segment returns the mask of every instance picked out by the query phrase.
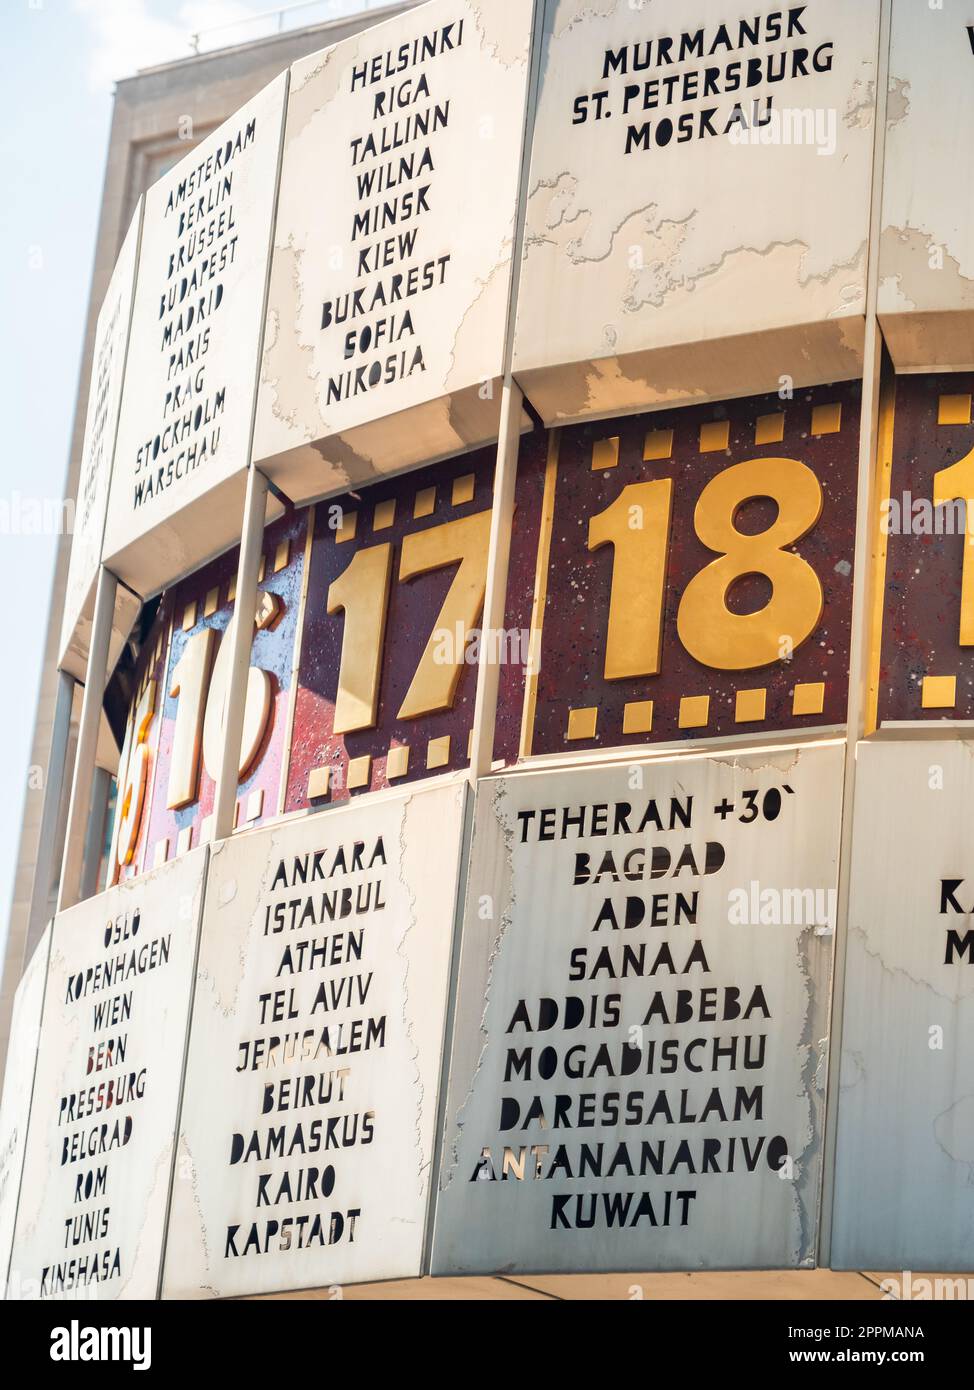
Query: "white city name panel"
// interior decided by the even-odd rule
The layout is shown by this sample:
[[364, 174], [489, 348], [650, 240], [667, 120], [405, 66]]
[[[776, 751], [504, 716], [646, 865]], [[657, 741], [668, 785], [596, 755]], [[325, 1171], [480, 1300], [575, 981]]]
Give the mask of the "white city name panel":
[[49, 927], [37, 945], [20, 981], [14, 999], [7, 1047], [2, 1102], [0, 1106], [0, 1288], [4, 1288], [9, 1264], [21, 1178], [39, 1038], [51, 934]]
[[547, 0], [539, 98], [531, 158], [525, 249], [519, 288], [514, 369], [546, 423], [769, 391], [855, 377], [861, 374], [880, 0], [812, 0], [802, 5], [744, 7], [721, 0], [594, 4], [589, 0]]
[[411, 795], [393, 796], [234, 839], [214, 851], [209, 878], [167, 1249], [164, 1298], [245, 1295], [417, 1276], [422, 1271], [467, 787], [455, 784]]
[[251, 440], [287, 81], [283, 73], [190, 152], [147, 192], [124, 392], [106, 526], [105, 559], [115, 574], [146, 597], [239, 540]]
[[831, 1265], [841, 1269], [974, 1271], [974, 1088], [969, 1077], [974, 1047], [974, 853], [970, 830], [970, 809], [974, 801], [974, 743], [952, 740], [943, 742], [869, 743], [859, 745], [841, 1061]]
[[[60, 644], [61, 666], [76, 678], [84, 682], [90, 643], [96, 582], [100, 563], [123, 383], [143, 206], [141, 198], [121, 248], [97, 322], [93, 351], [86, 424], [75, 508], [70, 562], [65, 591]], [[116, 602], [116, 619], [110, 656], [112, 668], [138, 614], [138, 603], [128, 591], [120, 587]]]
[[460, 977], [434, 1236], [433, 1273], [628, 1271], [809, 1267], [816, 1259], [829, 981], [835, 913], [842, 749], [824, 748], [514, 776], [480, 784], [461, 946]]
[[125, 883], [55, 917], [40, 1042], [8, 1288], [15, 1298], [148, 1299], [157, 1297], [207, 851], [201, 849], [137, 881]]
[[294, 65], [292, 73], [255, 443], [255, 460], [297, 502], [487, 442], [497, 434], [501, 395], [497, 378], [503, 373], [534, 10], [533, 0], [433, 0]]

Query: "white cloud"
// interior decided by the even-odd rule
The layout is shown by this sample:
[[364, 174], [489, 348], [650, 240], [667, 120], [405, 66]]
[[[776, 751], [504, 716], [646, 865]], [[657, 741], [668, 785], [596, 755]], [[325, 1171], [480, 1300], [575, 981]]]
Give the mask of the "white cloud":
[[[95, 88], [103, 89], [145, 67], [189, 56], [191, 34], [218, 26], [233, 25], [271, 7], [263, 0], [259, 3], [244, 3], [239, 0], [157, 0], [72, 0], [73, 8], [87, 23], [92, 38], [88, 56], [90, 81]], [[209, 46], [219, 46], [258, 37], [262, 31], [258, 24], [246, 24], [241, 27], [222, 29]]]

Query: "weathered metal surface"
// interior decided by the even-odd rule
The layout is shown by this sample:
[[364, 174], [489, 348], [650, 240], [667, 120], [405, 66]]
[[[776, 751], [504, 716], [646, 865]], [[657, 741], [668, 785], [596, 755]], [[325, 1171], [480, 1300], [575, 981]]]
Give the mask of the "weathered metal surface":
[[[971, 511], [966, 499], [974, 496], [974, 466], [969, 480], [962, 465], [974, 452], [974, 424], [970, 415], [974, 378], [971, 374], [903, 375], [896, 378], [888, 498], [881, 520], [886, 556], [879, 580], [884, 589], [883, 629], [878, 676], [878, 723], [974, 719], [974, 632], [965, 616], [974, 601], [974, 588], [964, 603], [964, 574], [974, 562], [972, 548], [965, 539]], [[933, 506], [942, 490], [950, 505]]]
[[834, 745], [805, 750], [488, 779], [479, 786], [461, 949], [460, 976], [434, 1235], [434, 1274], [797, 1267], [815, 1264], [821, 1167], [825, 1044], [841, 806], [842, 748]]
[[17, 987], [11, 1017], [0, 1113], [0, 1288], [5, 1289], [14, 1231], [15, 1219], [20, 1188], [39, 1039], [51, 934], [48, 927], [38, 943]]
[[913, 0], [893, 0], [879, 275], [878, 310], [886, 343], [898, 371], [974, 368], [974, 236], [966, 188], [974, 115], [974, 15], [958, 0], [917, 5]]
[[79, 1297], [104, 1300], [154, 1298], [158, 1287], [206, 860], [205, 850], [131, 884], [123, 884], [60, 915], [54, 921], [42, 1026], [8, 1289], [17, 1298]]
[[[558, 455], [546, 458], [538, 435], [523, 440], [506, 627], [515, 631], [533, 618], [537, 673], [527, 683], [523, 735], [519, 716], [503, 715], [498, 728], [497, 756], [540, 754], [653, 743], [724, 738], [765, 731], [806, 730], [845, 723], [848, 685], [860, 406], [860, 384], [851, 382], [798, 393], [793, 401], [771, 396], [566, 427], [550, 435]], [[720, 563], [731, 575], [724, 599], [715, 583], [711, 599], [690, 612], [691, 591]], [[742, 619], [751, 614], [766, 639], [760, 665], [740, 655], [751, 638]], [[640, 665], [634, 656], [655, 613], [660, 615], [659, 643]], [[612, 669], [612, 625], [622, 632], [621, 655], [628, 670]], [[668, 515], [653, 499], [672, 480]], [[640, 547], [634, 564], [626, 566], [626, 548], [634, 538]], [[726, 632], [723, 651], [713, 657], [704, 650]], [[519, 695], [509, 674], [502, 691], [506, 701]], [[607, 521], [615, 515], [613, 544], [602, 543]], [[548, 473], [547, 498], [538, 502], [544, 473]], [[658, 556], [662, 573], [651, 579], [651, 561]]]
[[804, 385], [856, 377], [861, 371], [880, 4], [826, 0], [760, 12], [717, 0], [653, 0], [652, 5], [616, 0], [547, 0], [538, 111], [531, 156], [525, 256], [519, 290], [514, 369], [529, 398], [547, 423], [776, 389], [782, 372]]
[[[492, 504], [495, 451], [493, 446], [318, 505], [308, 586], [286, 807], [290, 811], [344, 800], [351, 795], [467, 768], [477, 683], [477, 647], [470, 643], [481, 623], [487, 560], [487, 531]], [[375, 715], [364, 712], [358, 729], [336, 732], [336, 703], [342, 681], [361, 688], [350, 654], [362, 642], [369, 667], [377, 666], [378, 688]], [[374, 556], [380, 547], [389, 547], [387, 597], [376, 622], [368, 622], [352, 605], [365, 586], [353, 578], [366, 553]], [[442, 701], [414, 702], [410, 713], [405, 700], [423, 671], [433, 670], [430, 654], [458, 672], [455, 686]], [[461, 562], [470, 568], [479, 599], [472, 623], [464, 623], [460, 634], [448, 620], [447, 599], [460, 577]], [[444, 538], [442, 565], [403, 579], [409, 546], [425, 535], [435, 542], [435, 535]], [[480, 518], [477, 537], [463, 539], [462, 551], [450, 545], [450, 526]], [[337, 607], [338, 597], [349, 602], [348, 608]]]
[[233, 840], [214, 852], [209, 876], [167, 1249], [164, 1297], [230, 1296], [416, 1276], [422, 1269], [467, 788], [454, 786], [377, 800]]
[[116, 574], [139, 593], [149, 596], [239, 540], [246, 469], [250, 462], [251, 435], [285, 101], [286, 75], [280, 76], [166, 173], [147, 193], [126, 374], [105, 535], [105, 560]]
[[[120, 407], [138, 253], [142, 207], [140, 200], [121, 248], [96, 324], [86, 422], [75, 508], [70, 563], [65, 589], [59, 652], [61, 667], [83, 682], [85, 678], [94, 606], [94, 592], [100, 563]], [[138, 611], [133, 596], [122, 589], [116, 598], [117, 614], [109, 665], [114, 664]]]
[[476, 446], [497, 435], [504, 359], [534, 0], [433, 0], [293, 65], [255, 438], [254, 460], [299, 503]]
[[969, 1072], [974, 1049], [974, 867], [969, 827], [974, 795], [974, 744], [959, 741], [865, 743], [859, 746], [841, 1063], [831, 1264], [838, 1269], [974, 1271], [974, 1086]]

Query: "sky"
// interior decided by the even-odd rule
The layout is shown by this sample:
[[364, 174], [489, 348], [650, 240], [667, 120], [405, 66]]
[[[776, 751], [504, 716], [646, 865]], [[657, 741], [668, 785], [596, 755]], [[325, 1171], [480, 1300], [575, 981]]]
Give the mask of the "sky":
[[[0, 310], [5, 327], [0, 354], [0, 418], [4, 425], [0, 463], [0, 590], [3, 594], [4, 642], [0, 688], [0, 952], [5, 938], [25, 795], [38, 778], [29, 761], [57, 536], [37, 531], [37, 515], [55, 516], [64, 488], [115, 81], [143, 67], [190, 55], [189, 35], [234, 21], [238, 24], [204, 38], [204, 49], [258, 37], [267, 31], [268, 20], [239, 26], [239, 21], [272, 10], [274, 0], [2, 0], [0, 7], [0, 63], [6, 114], [0, 125]], [[296, 11], [287, 27], [328, 18], [327, 2]], [[335, 3], [335, 11], [359, 7]]]

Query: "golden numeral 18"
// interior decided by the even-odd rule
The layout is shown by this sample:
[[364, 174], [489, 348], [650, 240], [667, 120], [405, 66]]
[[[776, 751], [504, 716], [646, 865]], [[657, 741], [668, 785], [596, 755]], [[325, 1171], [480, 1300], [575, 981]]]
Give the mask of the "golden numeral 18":
[[[787, 549], [814, 528], [822, 512], [823, 489], [811, 468], [790, 458], [761, 458], [731, 466], [707, 483], [695, 506], [694, 525], [700, 542], [720, 557], [696, 574], [683, 592], [678, 613], [678, 634], [685, 648], [702, 665], [725, 671], [753, 670], [781, 658], [783, 639], [793, 651], [814, 632], [821, 618], [824, 599], [821, 582], [809, 563]], [[653, 675], [660, 671], [662, 618], [670, 532], [672, 480], [666, 479], [627, 486], [608, 509], [590, 520], [588, 547], [592, 552], [609, 543], [615, 548], [606, 645], [605, 679], [614, 680]], [[753, 574], [766, 576], [773, 588], [772, 597], [762, 610], [738, 615], [728, 608], [728, 595], [737, 580]], [[768, 497], [777, 504], [778, 516], [769, 528], [752, 536], [738, 530], [735, 523], [738, 510], [749, 500]]]

